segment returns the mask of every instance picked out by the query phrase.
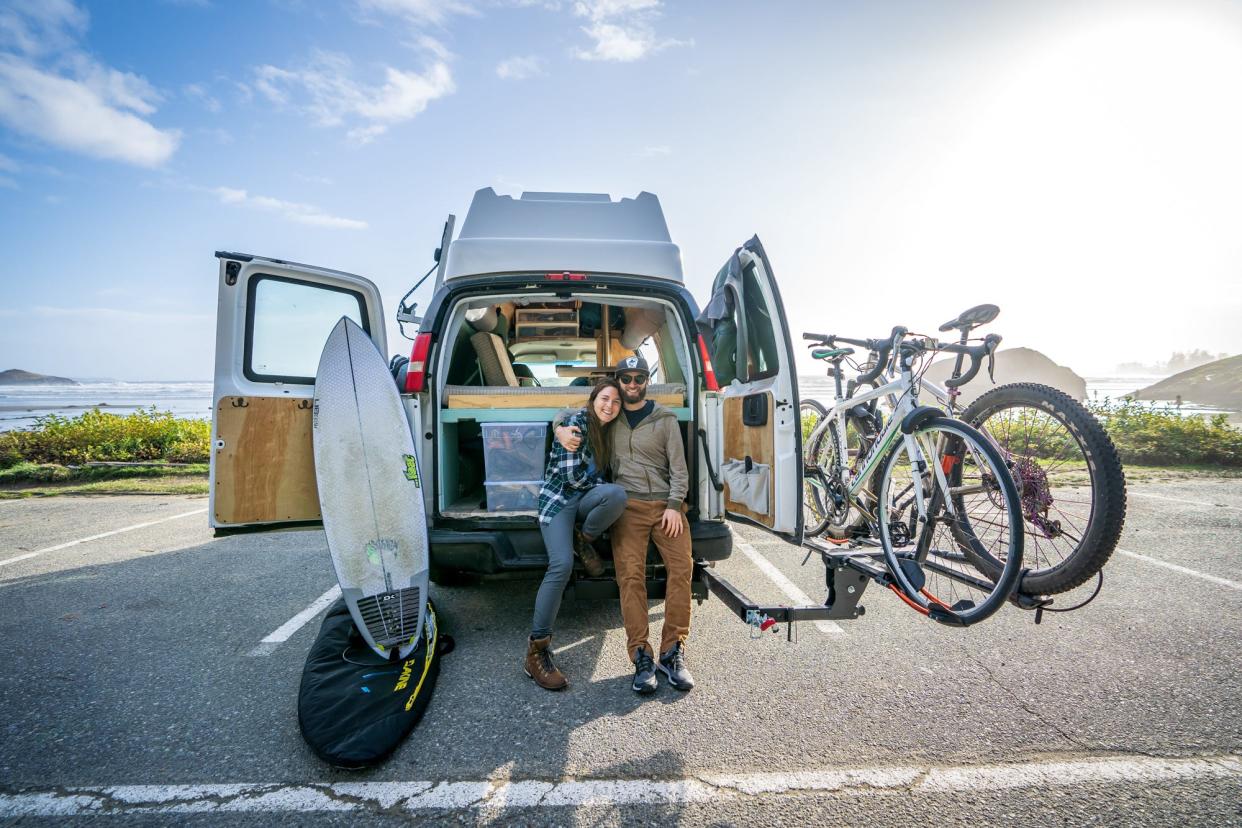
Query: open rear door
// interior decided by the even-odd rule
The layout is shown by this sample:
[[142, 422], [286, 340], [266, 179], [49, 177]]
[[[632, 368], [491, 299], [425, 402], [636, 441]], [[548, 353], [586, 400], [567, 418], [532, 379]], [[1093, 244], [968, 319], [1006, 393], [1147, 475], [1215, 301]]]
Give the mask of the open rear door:
[[724, 509], [729, 518], [755, 524], [800, 544], [803, 535], [801, 440], [798, 388], [792, 344], [781, 297], [764, 250], [757, 235], [736, 250], [716, 277], [712, 295], [697, 323], [709, 347], [721, 395], [720, 416], [721, 443], [720, 476], [724, 484]]
[[326, 337], [343, 315], [357, 322], [384, 353], [387, 349], [380, 296], [374, 284], [360, 276], [257, 256], [218, 252], [219, 275], [211, 466], [210, 523], [216, 529], [265, 528], [273, 525], [312, 522], [321, 520], [314, 469], [311, 432], [315, 374]]

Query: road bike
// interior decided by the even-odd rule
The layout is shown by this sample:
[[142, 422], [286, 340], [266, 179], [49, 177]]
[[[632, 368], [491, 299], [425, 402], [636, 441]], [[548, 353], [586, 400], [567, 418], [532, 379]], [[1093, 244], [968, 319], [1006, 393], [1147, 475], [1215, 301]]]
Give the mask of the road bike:
[[[985, 346], [943, 345], [927, 338], [907, 339], [907, 329], [898, 326], [884, 339], [852, 339], [836, 335], [802, 334], [815, 342], [811, 355], [830, 364], [836, 391], [835, 403], [812, 428], [804, 443], [804, 498], [807, 534], [825, 534], [838, 543], [867, 540], [878, 544], [888, 574], [882, 582], [914, 609], [942, 623], [967, 627], [994, 614], [1014, 592], [1021, 572], [1024, 536], [1018, 489], [999, 450], [976, 429], [938, 409], [919, 405], [918, 367], [935, 351], [960, 353], [976, 363], [991, 352]], [[871, 367], [850, 386], [862, 392], [844, 394], [841, 364], [856, 352], [840, 345], [857, 345], [872, 353]], [[891, 414], [886, 421], [877, 416], [872, 402], [886, 397]], [[993, 573], [984, 573], [973, 563], [976, 559], [999, 564]], [[874, 384], [888, 368], [894, 377], [882, 384]]]

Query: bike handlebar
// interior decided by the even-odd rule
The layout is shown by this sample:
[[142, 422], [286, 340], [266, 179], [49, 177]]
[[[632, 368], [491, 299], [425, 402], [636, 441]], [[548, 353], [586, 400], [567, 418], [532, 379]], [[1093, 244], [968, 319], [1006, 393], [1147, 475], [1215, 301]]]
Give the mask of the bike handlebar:
[[947, 379], [943, 384], [948, 388], [957, 388], [969, 382], [977, 375], [982, 363], [982, 358], [986, 355], [988, 359], [988, 371], [990, 376], [994, 373], [995, 350], [1002, 339], [1000, 335], [992, 333], [987, 335], [982, 343], [974, 346], [961, 344], [940, 344], [936, 350], [964, 355], [970, 357], [971, 363], [967, 371], [961, 377]]
[[861, 384], [873, 381], [882, 373], [887, 366], [891, 352], [898, 346], [908, 331], [904, 326], [895, 326], [889, 336], [883, 339], [854, 339], [831, 334], [819, 334], [804, 332], [802, 338], [834, 347], [838, 342], [865, 348], [876, 353], [875, 367], [857, 377], [857, 381]]

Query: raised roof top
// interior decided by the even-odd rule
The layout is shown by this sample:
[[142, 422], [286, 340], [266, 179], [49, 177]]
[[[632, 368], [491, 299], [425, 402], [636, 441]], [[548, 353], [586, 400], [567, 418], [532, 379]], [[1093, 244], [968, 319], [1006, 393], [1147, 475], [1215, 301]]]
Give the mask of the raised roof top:
[[563, 271], [631, 274], [684, 282], [679, 248], [672, 243], [658, 198], [647, 192], [615, 202], [606, 194], [529, 192], [519, 198], [497, 195], [491, 187], [476, 192], [457, 239], [450, 244], [445, 272], [445, 280], [490, 273]]

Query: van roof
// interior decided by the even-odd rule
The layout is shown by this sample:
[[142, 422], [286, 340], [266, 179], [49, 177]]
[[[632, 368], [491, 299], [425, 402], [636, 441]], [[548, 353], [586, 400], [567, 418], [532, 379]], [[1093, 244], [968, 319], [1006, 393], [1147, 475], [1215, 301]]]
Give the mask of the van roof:
[[614, 202], [608, 194], [537, 192], [524, 192], [520, 198], [498, 195], [491, 187], [477, 190], [458, 236], [449, 246], [444, 277], [445, 281], [480, 274], [530, 271], [613, 273], [646, 276], [684, 283], [679, 246], [672, 243], [658, 197], [648, 192]]

